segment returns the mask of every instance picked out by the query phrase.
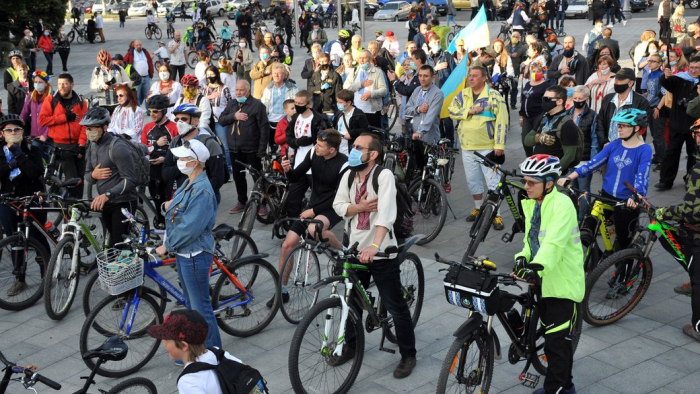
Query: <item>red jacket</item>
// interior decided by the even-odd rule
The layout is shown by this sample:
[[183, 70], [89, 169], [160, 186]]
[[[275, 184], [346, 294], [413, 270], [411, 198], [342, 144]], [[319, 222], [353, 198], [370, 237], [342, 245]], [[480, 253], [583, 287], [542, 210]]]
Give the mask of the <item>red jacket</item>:
[[77, 144], [81, 146], [86, 146], [87, 140], [85, 128], [79, 124], [88, 109], [88, 105], [86, 101], [80, 99], [77, 93], [73, 91], [73, 96], [69, 105], [70, 111], [76, 115], [75, 121], [68, 122], [66, 118], [66, 109], [55, 96], [60, 94], [57, 92], [53, 95], [47, 96], [41, 109], [39, 116], [39, 123], [41, 126], [48, 127], [48, 135], [55, 143], [64, 144]]
[[278, 123], [276, 127], [274, 142], [280, 146], [282, 155], [286, 154], [288, 148], [288, 144], [286, 142], [286, 130], [288, 125], [288, 121], [286, 117], [283, 117]]
[[52, 52], [54, 47], [51, 39], [50, 36], [46, 36], [42, 35], [39, 39], [37, 45], [38, 48], [42, 49], [43, 52], [48, 53]]
[[[145, 54], [146, 59], [148, 64], [148, 73], [150, 78], [153, 78], [154, 73], [153, 62], [153, 61], [149, 52], [144, 48], [142, 48], [142, 50]], [[133, 56], [134, 48], [130, 48], [127, 53], [124, 57], [124, 60], [125, 64], [132, 64], [133, 67]]]

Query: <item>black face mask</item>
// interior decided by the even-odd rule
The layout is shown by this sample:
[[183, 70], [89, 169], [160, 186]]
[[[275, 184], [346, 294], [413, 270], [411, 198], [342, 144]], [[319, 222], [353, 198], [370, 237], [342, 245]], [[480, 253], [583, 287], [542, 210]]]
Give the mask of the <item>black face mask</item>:
[[330, 69], [330, 66], [325, 64], [323, 65], [321, 65], [320, 68], [321, 70], [326, 71]]
[[557, 107], [556, 99], [547, 100], [549, 99], [545, 97], [544, 96], [542, 103], [542, 105], [543, 111], [547, 113]]
[[574, 101], [574, 106], [576, 109], [580, 109], [584, 108], [584, 107], [586, 103], [585, 101], [577, 102], [579, 101]]
[[217, 81], [216, 77], [208, 77], [207, 80], [211, 83], [215, 83]]
[[628, 84], [614, 84], [614, 91], [619, 94], [623, 93], [628, 90], [629, 86]]
[[295, 104], [295, 109], [297, 114], [301, 114], [305, 112], [307, 109], [307, 107], [305, 106], [300, 106]]
[[564, 50], [563, 53], [564, 57], [568, 58], [573, 56], [574, 54], [574, 49], [569, 49], [571, 50]]

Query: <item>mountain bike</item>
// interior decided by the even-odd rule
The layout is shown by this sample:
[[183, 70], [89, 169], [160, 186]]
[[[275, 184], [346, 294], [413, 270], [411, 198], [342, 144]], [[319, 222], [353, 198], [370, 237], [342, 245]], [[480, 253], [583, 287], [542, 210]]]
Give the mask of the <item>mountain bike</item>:
[[382, 166], [389, 169], [395, 174], [407, 185], [410, 185], [422, 175], [419, 168], [417, 168], [413, 154], [413, 142], [410, 135], [403, 133], [392, 134], [387, 130], [383, 130], [379, 129], [383, 135], [387, 137], [384, 141], [384, 158]]
[[160, 28], [157, 24], [158, 24], [157, 20], [154, 24], [150, 25], [150, 23], [145, 29], [145, 34], [146, 38], [150, 40], [150, 39], [154, 38], [158, 40], [160, 40], [162, 36], [162, 32]]
[[[199, 61], [199, 56], [194, 43], [190, 47], [188, 52], [186, 52], [186, 63], [190, 68], [194, 69]], [[209, 52], [211, 61], [218, 61], [219, 57], [224, 56], [219, 47], [218, 44], [210, 43], [206, 46], [206, 50]]]
[[[447, 353], [443, 362], [437, 385], [437, 394], [456, 392], [471, 392], [488, 393], [493, 375], [494, 359], [501, 359], [501, 344], [497, 332], [493, 329], [494, 315], [498, 318], [512, 343], [508, 351], [508, 361], [514, 365], [521, 361], [527, 361], [518, 378], [525, 387], [533, 388], [537, 386], [540, 376], [527, 372], [532, 365], [540, 375], [545, 375], [547, 371], [547, 359], [544, 353], [544, 336], [546, 328], [540, 321], [538, 304], [541, 297], [539, 284], [526, 282], [509, 274], [495, 274], [496, 264], [483, 257], [470, 259], [465, 262], [459, 263], [442, 259], [436, 252], [435, 257], [437, 262], [447, 264], [451, 267], [439, 271], [448, 271], [443, 282], [447, 301], [453, 305], [469, 309], [468, 318], [453, 334], [456, 338]], [[580, 317], [570, 329], [574, 353], [580, 338], [582, 323]], [[515, 286], [522, 290], [518, 282], [525, 284], [528, 289], [520, 294], [513, 294], [499, 288], [503, 286]], [[538, 264], [531, 264], [527, 267], [538, 272], [544, 268]], [[514, 307], [516, 302], [521, 305], [520, 314]], [[486, 320], [482, 316], [485, 312], [488, 316]]]
[[[116, 336], [131, 344], [132, 349], [138, 349], [138, 354], [107, 367], [96, 367], [97, 374], [108, 377], [123, 377], [141, 369], [155, 354], [161, 341], [146, 334], [149, 326], [163, 323], [163, 312], [156, 299], [161, 299], [162, 294], [142, 285], [144, 276], [151, 278], [180, 304], [186, 305], [184, 294], [174, 285], [157, 272], [154, 268], [175, 264], [175, 258], [159, 259], [153, 255], [154, 249], [129, 239], [121, 244], [128, 246], [126, 250], [108, 249], [98, 256], [98, 267], [101, 286], [111, 295], [96, 305], [83, 323], [80, 334], [80, 349], [82, 353], [107, 337]], [[278, 310], [280, 297], [277, 271], [270, 263], [264, 260], [266, 253], [244, 257], [225, 266], [215, 254], [213, 261], [221, 273], [212, 292], [212, 306], [220, 329], [231, 335], [244, 337], [256, 334], [269, 325]], [[85, 359], [86, 366], [96, 368], [92, 360]], [[272, 308], [267, 308], [266, 302], [273, 299]]]
[[[337, 262], [334, 268], [335, 272], [342, 270], [341, 275], [325, 278], [311, 286], [311, 291], [319, 291], [331, 284], [330, 297], [319, 302], [308, 311], [298, 325], [290, 345], [288, 366], [291, 382], [295, 393], [319, 392], [328, 393], [344, 393], [348, 391], [358, 376], [364, 355], [364, 329], [370, 332], [381, 329], [382, 333], [379, 350], [394, 354], [395, 350], [384, 347], [384, 341], [390, 339], [390, 330], [393, 326], [393, 320], [384, 307], [380, 296], [375, 297], [366, 290], [358, 274], [363, 271], [367, 272], [369, 266], [357, 263], [358, 252], [356, 243], [351, 248], [338, 251]], [[346, 344], [346, 330], [353, 330], [356, 336], [354, 357], [343, 364], [334, 367], [334, 360], [341, 355]], [[392, 246], [377, 254], [376, 257], [387, 257], [395, 252], [400, 254], [406, 251]], [[368, 315], [364, 325], [361, 319], [361, 310], [366, 310]], [[337, 288], [339, 284], [344, 285], [345, 292], [340, 294]], [[416, 316], [421, 312], [417, 309]]]
[[510, 42], [510, 38], [512, 34], [512, 25], [504, 21], [501, 25], [500, 30], [497, 36], [497, 38], [502, 40], [507, 43], [508, 42]]
[[446, 41], [449, 45], [464, 27], [465, 26], [455, 24], [452, 29], [452, 31], [448, 33]]
[[[55, 390], [61, 390], [62, 386], [58, 383], [41, 375], [36, 373], [37, 366], [32, 365], [25, 367], [19, 366], [14, 363], [7, 360], [0, 351], [0, 361], [5, 365], [3, 378], [0, 384], [0, 394], [5, 394], [8, 386], [11, 381], [16, 381], [21, 383], [26, 390], [36, 391], [33, 387], [39, 382], [44, 384]], [[110, 337], [100, 347], [90, 350], [83, 354], [83, 358], [98, 358], [96, 367], [108, 361], [117, 361], [123, 359], [128, 354], [128, 346], [120, 339], [116, 337]], [[140, 393], [157, 394], [157, 390], [154, 383], [148, 379], [141, 377], [124, 380], [108, 391], [101, 389], [97, 390], [102, 394], [111, 394]], [[82, 388], [73, 394], [87, 394], [89, 387], [96, 383], [94, 379], [96, 372], [96, 368], [93, 368], [88, 377], [80, 377], [86, 380]], [[14, 379], [10, 378], [14, 374], [24, 374], [24, 376]]]
[[[274, 223], [276, 218], [282, 217], [286, 216], [286, 202], [288, 195], [288, 181], [280, 163], [276, 159], [275, 155], [263, 158], [262, 171], [256, 169], [250, 165], [236, 160], [236, 163], [244, 167], [243, 172], [249, 173], [255, 181], [238, 224], [238, 230], [250, 236], [256, 219], [261, 223], [266, 224]], [[262, 206], [267, 206], [267, 213], [262, 215], [258, 212]]]
[[652, 281], [653, 269], [650, 253], [658, 238], [663, 248], [687, 271], [690, 263], [683, 252], [679, 238], [687, 234], [687, 230], [680, 226], [674, 226], [664, 221], [657, 220], [654, 216], [655, 207], [649, 203], [645, 197], [641, 195], [628, 183], [624, 182], [625, 186], [632, 192], [635, 200], [640, 202], [639, 206], [648, 213], [650, 223], [646, 226], [639, 226], [628, 248], [618, 251], [601, 261], [595, 269], [586, 277], [586, 293], [582, 303], [584, 319], [591, 325], [600, 326], [611, 324], [621, 319], [632, 311], [638, 304], [644, 296]]
[[73, 24], [70, 32], [66, 36], [67, 40], [71, 43], [77, 38], [77, 43], [84, 44], [87, 40], [87, 31], [85, 25]]

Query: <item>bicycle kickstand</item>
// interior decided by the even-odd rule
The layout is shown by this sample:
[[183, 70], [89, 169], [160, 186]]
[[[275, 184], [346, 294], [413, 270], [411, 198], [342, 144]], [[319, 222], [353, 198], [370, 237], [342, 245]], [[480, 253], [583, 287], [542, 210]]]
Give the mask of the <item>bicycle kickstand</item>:
[[379, 350], [382, 351], [392, 354], [394, 354], [397, 352], [393, 349], [385, 348], [384, 346], [384, 342], [386, 338], [386, 331], [391, 327], [387, 325], [384, 325], [382, 331], [382, 335], [379, 347]]
[[447, 206], [449, 210], [452, 214], [455, 220], [457, 219], [455, 214], [454, 213], [452, 207], [451, 209], [451, 205], [448, 200], [447, 202]]

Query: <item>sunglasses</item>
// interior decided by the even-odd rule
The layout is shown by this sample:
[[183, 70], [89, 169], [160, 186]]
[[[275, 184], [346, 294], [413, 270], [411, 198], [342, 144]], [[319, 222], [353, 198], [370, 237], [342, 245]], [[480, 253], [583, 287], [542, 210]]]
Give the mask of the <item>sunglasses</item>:
[[550, 102], [559, 100], [561, 98], [553, 97], [543, 96], [542, 100], [544, 101], [542, 102]]
[[198, 155], [197, 154], [191, 147], [190, 141], [185, 141], [183, 145], [186, 149], [188, 149], [194, 154], [194, 158], [198, 161], [199, 161]]
[[176, 115], [175, 120], [178, 121], [189, 122], [190, 118], [189, 117], [185, 118], [187, 117], [177, 117]]
[[322, 141], [326, 142], [329, 146], [337, 149], [338, 147], [330, 140], [329, 135], [322, 131], [321, 130], [318, 134], [318, 138]]
[[618, 130], [620, 128], [632, 128], [633, 126], [629, 124], [622, 123], [618, 123], [617, 126]]
[[157, 114], [161, 112], [161, 110], [149, 110], [149, 112], [152, 116], [153, 115]]
[[118, 94], [117, 97], [120, 98], [126, 97], [126, 95], [124, 94]]
[[14, 128], [6, 128], [2, 129], [3, 132], [12, 133], [18, 133], [23, 131], [23, 128], [21, 127], [16, 127]]
[[521, 179], [520, 182], [524, 185], [531, 187], [533, 187], [536, 185], [543, 183], [543, 181], [535, 181], [523, 179]]

